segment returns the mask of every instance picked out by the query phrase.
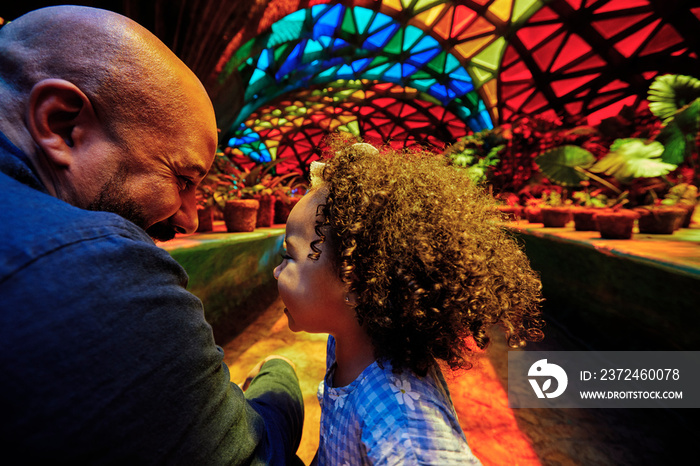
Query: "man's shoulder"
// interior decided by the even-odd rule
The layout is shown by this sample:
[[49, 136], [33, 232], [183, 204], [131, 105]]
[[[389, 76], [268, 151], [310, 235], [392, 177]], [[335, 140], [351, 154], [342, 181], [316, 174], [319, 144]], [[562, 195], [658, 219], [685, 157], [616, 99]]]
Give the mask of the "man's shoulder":
[[115, 214], [83, 210], [68, 204], [54, 197], [25, 185], [0, 173], [0, 204], [4, 212], [4, 221], [0, 222], [0, 280], [17, 269], [43, 256], [83, 242], [93, 242], [112, 237], [139, 243], [158, 249], [144, 231], [132, 223]]

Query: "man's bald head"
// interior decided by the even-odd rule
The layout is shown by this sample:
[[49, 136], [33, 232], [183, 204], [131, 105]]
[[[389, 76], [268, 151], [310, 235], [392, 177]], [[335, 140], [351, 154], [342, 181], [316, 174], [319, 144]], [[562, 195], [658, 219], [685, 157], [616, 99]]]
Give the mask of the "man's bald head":
[[144, 28], [126, 17], [108, 11], [79, 6], [56, 6], [30, 12], [0, 29], [0, 124], [0, 130], [26, 154], [49, 193], [80, 208], [114, 212], [141, 226], [155, 238], [168, 238], [179, 232], [193, 232], [197, 225], [195, 188], [211, 165], [217, 145], [217, 128], [212, 104], [200, 81], [161, 41]]
[[211, 105], [199, 80], [159, 39], [137, 23], [121, 15], [109, 11], [85, 7], [64, 5], [35, 10], [24, 15], [0, 29], [0, 94], [13, 112], [23, 112], [21, 108], [34, 85], [44, 79], [57, 78], [72, 82], [87, 95], [110, 134], [122, 143], [119, 136], [125, 131], [143, 129], [143, 125], [157, 124], [162, 131], [175, 130], [164, 115], [187, 114], [187, 102], [200, 93], [199, 105]]

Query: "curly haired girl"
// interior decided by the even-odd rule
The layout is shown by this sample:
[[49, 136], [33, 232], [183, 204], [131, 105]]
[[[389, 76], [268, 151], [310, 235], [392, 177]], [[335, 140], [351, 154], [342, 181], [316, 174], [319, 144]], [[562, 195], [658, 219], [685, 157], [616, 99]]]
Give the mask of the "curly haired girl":
[[501, 227], [493, 199], [471, 182], [465, 172], [448, 165], [444, 158], [425, 153], [380, 152], [368, 144], [358, 143], [341, 149], [321, 167], [309, 193], [295, 206], [288, 219], [283, 260], [274, 273], [291, 330], [330, 334], [327, 347], [327, 374], [318, 391], [322, 410], [318, 464], [477, 464], [458, 422], [438, 360], [454, 368], [470, 367], [468, 336], [482, 349], [489, 342], [485, 331], [494, 324], [503, 324], [511, 346], [541, 338], [539, 314], [540, 282], [516, 243]]

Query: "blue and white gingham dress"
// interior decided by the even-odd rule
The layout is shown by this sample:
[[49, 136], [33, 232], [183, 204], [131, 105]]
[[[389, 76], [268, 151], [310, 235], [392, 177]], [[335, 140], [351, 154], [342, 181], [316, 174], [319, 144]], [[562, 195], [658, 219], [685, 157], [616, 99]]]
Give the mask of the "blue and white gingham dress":
[[335, 365], [335, 339], [330, 335], [327, 347], [327, 371], [324, 381], [319, 385], [318, 396], [322, 408], [318, 464], [331, 466], [378, 465], [480, 465], [479, 461], [470, 450], [460, 426], [444, 378], [437, 367], [422, 379], [409, 371], [394, 375], [390, 362], [384, 363], [382, 368], [375, 362], [368, 367], [348, 386], [336, 388], [331, 386]]

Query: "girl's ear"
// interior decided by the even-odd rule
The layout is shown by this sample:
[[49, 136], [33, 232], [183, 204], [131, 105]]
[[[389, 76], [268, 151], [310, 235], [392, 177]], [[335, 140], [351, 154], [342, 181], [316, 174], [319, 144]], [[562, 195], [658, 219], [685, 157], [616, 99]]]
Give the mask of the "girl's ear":
[[348, 291], [348, 292], [345, 297], [345, 302], [348, 306], [355, 307], [357, 304], [357, 300], [358, 296], [356, 292], [352, 291]]

